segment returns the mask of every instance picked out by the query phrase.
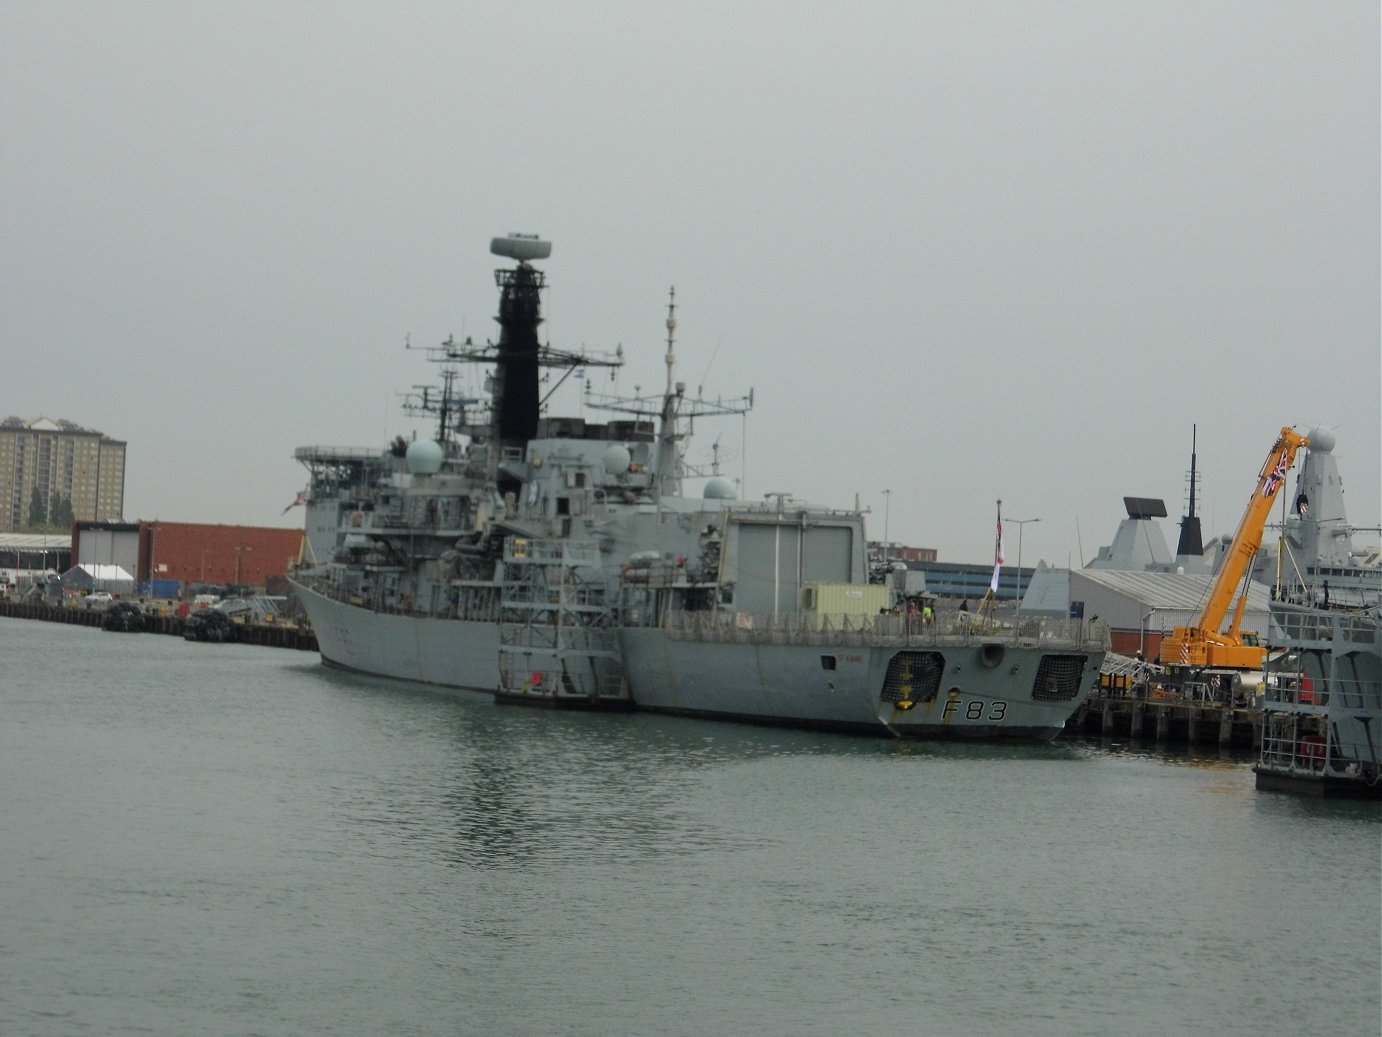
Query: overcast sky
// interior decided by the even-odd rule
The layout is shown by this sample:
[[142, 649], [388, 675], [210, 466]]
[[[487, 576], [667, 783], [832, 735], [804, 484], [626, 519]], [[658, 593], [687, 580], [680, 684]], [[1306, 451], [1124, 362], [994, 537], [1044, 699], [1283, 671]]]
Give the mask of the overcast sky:
[[1301, 2], [511, 3], [0, 3], [0, 413], [69, 419], [127, 442], [126, 518], [300, 525], [301, 509], [279, 516], [306, 480], [291, 453], [301, 444], [372, 446], [430, 424], [401, 414], [398, 393], [436, 373], [412, 344], [495, 336], [492, 236], [523, 230], [552, 240], [546, 334], [555, 347], [625, 348], [618, 389], [661, 387], [666, 291], [677, 288], [680, 378], [712, 395], [755, 391], [750, 419], [701, 423], [691, 460], [706, 460], [718, 434], [723, 468], [753, 495], [786, 490], [816, 503], [873, 507], [873, 536], [939, 549], [943, 561], [988, 560], [996, 498], [1023, 526], [1023, 563], [1080, 564], [1113, 538], [1125, 495], [1165, 498], [1172, 547], [1197, 423], [1205, 534], [1232, 533], [1279, 427], [1333, 427], [1350, 520], [1359, 527], [1382, 523], [1379, 332], [1379, 12], [1374, 0]]

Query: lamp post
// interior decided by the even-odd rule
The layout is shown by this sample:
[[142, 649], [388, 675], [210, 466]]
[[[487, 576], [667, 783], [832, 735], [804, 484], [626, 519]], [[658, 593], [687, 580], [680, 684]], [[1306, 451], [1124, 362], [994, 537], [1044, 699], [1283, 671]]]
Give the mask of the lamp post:
[[1019, 529], [1018, 576], [1018, 588], [1017, 611], [1020, 611], [1022, 602], [1025, 592], [1022, 580], [1022, 553], [1023, 527], [1027, 524], [1041, 521], [1040, 517], [1023, 520], [1008, 520], [1010, 524], [1017, 524]]
[[891, 489], [885, 489], [883, 493], [885, 497], [885, 519], [883, 553], [883, 566], [885, 574], [887, 573], [889, 534], [890, 503]]

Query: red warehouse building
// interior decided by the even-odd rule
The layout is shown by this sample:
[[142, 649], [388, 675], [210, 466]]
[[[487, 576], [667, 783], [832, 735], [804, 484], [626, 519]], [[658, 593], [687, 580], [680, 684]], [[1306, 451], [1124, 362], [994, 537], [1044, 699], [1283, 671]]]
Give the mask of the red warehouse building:
[[177, 580], [184, 584], [244, 585], [263, 588], [279, 583], [302, 556], [305, 535], [302, 529], [290, 529], [158, 522], [140, 522], [139, 527], [138, 580]]

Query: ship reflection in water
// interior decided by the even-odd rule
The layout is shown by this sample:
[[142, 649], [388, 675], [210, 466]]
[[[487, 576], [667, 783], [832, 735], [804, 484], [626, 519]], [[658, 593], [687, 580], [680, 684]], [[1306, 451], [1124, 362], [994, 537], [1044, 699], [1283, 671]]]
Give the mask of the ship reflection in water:
[[[314, 1033], [658, 1034], [916, 1032], [920, 1004], [930, 1033], [1363, 1033], [1377, 1018], [1379, 867], [1375, 804], [1329, 803], [1257, 793], [1248, 763], [1205, 767], [1083, 743], [1036, 745], [884, 740], [629, 713], [610, 715], [500, 707], [488, 694], [454, 693], [330, 670], [295, 653], [0, 618], [6, 648], [1, 838], [0, 1030], [39, 1035], [226, 1032]], [[1302, 960], [1329, 963], [1327, 984], [1315, 969], [1280, 969], [1282, 946]]]

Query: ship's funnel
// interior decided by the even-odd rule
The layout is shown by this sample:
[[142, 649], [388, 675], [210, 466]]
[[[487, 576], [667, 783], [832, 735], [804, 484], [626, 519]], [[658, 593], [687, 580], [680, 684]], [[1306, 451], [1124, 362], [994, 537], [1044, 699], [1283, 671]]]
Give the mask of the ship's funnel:
[[494, 381], [495, 387], [494, 413], [498, 437], [504, 446], [521, 448], [536, 435], [540, 406], [538, 326], [541, 322], [540, 292], [546, 282], [542, 271], [521, 262], [516, 268], [495, 272], [501, 291], [498, 321], [501, 327]]
[[551, 250], [551, 243], [540, 239], [535, 235], [515, 234], [492, 239], [490, 248], [492, 255], [524, 262], [549, 258]]

